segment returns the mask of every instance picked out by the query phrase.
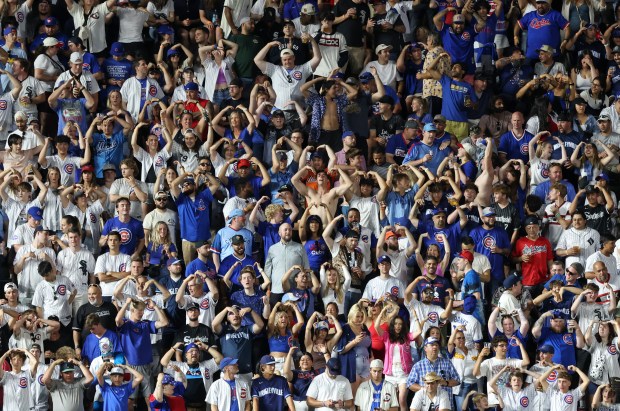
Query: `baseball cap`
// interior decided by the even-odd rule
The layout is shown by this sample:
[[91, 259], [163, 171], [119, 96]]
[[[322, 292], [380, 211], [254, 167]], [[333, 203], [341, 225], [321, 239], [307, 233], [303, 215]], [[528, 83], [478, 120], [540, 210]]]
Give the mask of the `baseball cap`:
[[465, 23], [465, 17], [461, 14], [457, 14], [453, 16], [453, 23]]
[[[176, 49], [169, 49], [166, 54], [167, 57], [170, 57], [174, 55], [180, 55], [180, 52]], [[188, 90], [187, 88], [184, 89]]]
[[110, 374], [119, 374], [124, 375], [124, 371], [123, 368], [119, 367], [113, 367], [110, 372]]
[[342, 134], [341, 138], [343, 139], [350, 136], [354, 136], [355, 138], [355, 133], [352, 131], [344, 131]]
[[236, 77], [229, 83], [229, 86], [232, 86], [243, 87], [243, 83], [240, 79]]
[[407, 128], [412, 128], [417, 129], [419, 128], [419, 124], [417, 120], [413, 119], [408, 119], [405, 123], [404, 127]]
[[428, 337], [424, 342], [424, 346], [431, 344], [439, 344], [439, 340], [437, 338], [433, 337]]
[[301, 13], [308, 15], [315, 15], [316, 13], [316, 11], [313, 5], [314, 4], [306, 3], [301, 9]]
[[468, 250], [463, 250], [459, 255], [459, 257], [465, 259], [471, 263], [473, 262], [474, 258], [473, 254]]
[[434, 115], [433, 122], [446, 123], [447, 120], [446, 117], [440, 114]]
[[55, 17], [51, 16], [49, 17], [47, 17], [44, 21], [44, 25], [47, 27], [58, 25], [58, 21]]
[[16, 28], [9, 26], [10, 27], [6, 27], [3, 31], [3, 33], [5, 36], [11, 33], [12, 32], [16, 32]]
[[55, 46], [59, 44], [59, 41], [54, 37], [46, 37], [43, 42], [43, 46], [48, 47], [50, 47]]
[[340, 373], [341, 367], [339, 358], [331, 358], [327, 361], [326, 366], [331, 374], [334, 375], [340, 375]]
[[[598, 118], [598, 121], [610, 121], [611, 119], [609, 115], [607, 114], [600, 114]], [[618, 48], [620, 49], [620, 45]]]
[[586, 105], [587, 103], [583, 98], [579, 97], [578, 97], [572, 102], [576, 105]]
[[167, 267], [169, 267], [175, 264], [178, 264], [182, 261], [176, 258], [169, 258], [167, 261]]
[[285, 117], [285, 115], [283, 111], [279, 109], [275, 109], [271, 114], [272, 117]]
[[89, 164], [82, 166], [81, 171], [82, 169], [82, 173], [87, 172], [93, 173], [94, 171], [94, 166]]
[[[620, 46], [615, 46], [612, 51], [612, 54], [619, 53], [620, 53]], [[614, 30], [615, 35], [612, 37], [620, 37], [620, 30]]]
[[28, 214], [29, 215], [35, 219], [35, 220], [40, 221], [43, 219], [42, 216], [42, 209], [38, 207], [34, 206], [36, 207], [30, 207], [27, 212]]
[[555, 353], [555, 350], [553, 346], [551, 345], [545, 344], [539, 347], [538, 346], [538, 351], [544, 353]]
[[483, 216], [488, 217], [497, 215], [493, 207], [485, 207], [482, 212]]
[[238, 363], [238, 359], [234, 359], [230, 357], [226, 357], [222, 359], [219, 365], [220, 370], [223, 370], [226, 366], [233, 365]]
[[552, 54], [556, 53], [555, 52], [555, 49], [549, 45], [545, 45], [547, 44], [543, 45], [538, 49], [535, 51], [538, 53], [542, 52], [546, 52]]
[[283, 184], [278, 190], [279, 193], [285, 192], [286, 191], [293, 192], [293, 188], [292, 186], [288, 184]]
[[520, 276], [518, 276], [516, 272], [515, 272], [504, 279], [503, 284], [502, 284], [505, 289], [510, 289], [520, 281], [522, 280]]
[[605, 180], [605, 181], [609, 182], [609, 176], [607, 174], [603, 173], [602, 173], [598, 176], [597, 176], [595, 180], [597, 181], [601, 180]]
[[175, 380], [171, 375], [167, 374], [165, 374], [162, 380], [162, 385], [174, 385], [175, 381]]
[[391, 230], [390, 230], [388, 231], [387, 231], [385, 236], [385, 240], [387, 240], [392, 237], [399, 237], [398, 234]]
[[125, 46], [117, 41], [117, 42], [112, 43], [112, 46], [110, 46], [110, 54], [114, 56], [124, 56], [125, 54]]
[[390, 45], [383, 44], [379, 44], [375, 49], [375, 54], [379, 54], [380, 51], [385, 50], [391, 50], [393, 47]]
[[285, 48], [281, 50], [280, 55], [281, 58], [288, 55], [293, 55], [294, 57], [294, 52], [289, 48]]
[[271, 365], [276, 363], [276, 361], [274, 357], [270, 355], [265, 355], [263, 356], [262, 356], [259, 363], [262, 365]]
[[194, 185], [195, 185], [195, 181], [193, 177], [186, 177], [183, 181], [184, 183], [188, 183]]
[[370, 80], [374, 79], [374, 76], [369, 72], [365, 72], [361, 74], [360, 74], [358, 78], [359, 78], [360, 82], [364, 84], [369, 82]]
[[558, 114], [557, 120], [560, 121], [572, 121], [572, 119], [570, 114], [566, 109]]
[[168, 25], [162, 25], [157, 30], [159, 34], [174, 34], [174, 32], [173, 28]]
[[245, 215], [243, 211], [239, 209], [234, 209], [229, 213], [227, 221], [228, 221], [229, 224], [231, 222], [233, 218], [240, 217], [244, 216]]
[[390, 257], [386, 255], [382, 255], [377, 259], [377, 263], [380, 264], [386, 262], [391, 264], [391, 259]]
[[61, 373], [68, 372], [73, 372], [75, 369], [74, 364], [67, 361], [60, 364], [60, 371]]
[[249, 160], [245, 159], [240, 159], [237, 163], [237, 168], [250, 167], [251, 167], [251, 163]]
[[199, 349], [198, 345], [194, 344], [196, 343], [191, 343], [186, 345], [185, 345], [184, 349], [184, 353], [187, 353], [189, 350], [194, 349]]
[[284, 294], [284, 295], [282, 298], [281, 302], [284, 303], [291, 301], [294, 302], [298, 301], [300, 299], [294, 294], [289, 292], [289, 293]]
[[540, 222], [537, 216], [531, 215], [527, 217], [526, 217], [524, 221], [524, 226], [533, 225], [540, 225]]
[[116, 166], [110, 163], [107, 163], [103, 165], [102, 171], [106, 171], [111, 170], [116, 171]]
[[358, 85], [360, 80], [354, 77], [348, 77], [345, 82], [346, 84], [353, 85]]
[[241, 235], [234, 235], [231, 239], [231, 244], [234, 244], [232, 245], [238, 244], [245, 243], [245, 240], [243, 236]]
[[551, 318], [554, 319], [566, 319], [566, 317], [564, 313], [561, 310], [557, 309], [552, 311], [552, 315]]
[[12, 282], [11, 282], [4, 284], [4, 292], [14, 289], [16, 289], [17, 291], [18, 288], [16, 284]]
[[200, 309], [200, 307], [198, 303], [194, 302], [189, 302], [191, 303], [186, 304], [185, 309], [187, 311], [194, 309]]
[[184, 89], [187, 91], [198, 91], [199, 89], [199, 87], [197, 83], [193, 82], [189, 82], [184, 85]]
[[430, 123], [426, 124], [425, 123], [423, 130], [425, 132], [434, 132], [438, 131], [434, 124]]
[[384, 368], [384, 364], [382, 360], [378, 359], [374, 359], [370, 364], [370, 368], [379, 368], [383, 369]]
[[380, 103], [389, 104], [393, 106], [394, 104], [394, 100], [391, 96], [387, 95], [383, 95], [378, 101]]
[[81, 53], [77, 52], [73, 52], [70, 56], [70, 62], [73, 63], [82, 63], [83, 61], [83, 59]]
[[250, 21], [250, 17], [246, 16], [244, 17], [243, 17], [239, 20], [238, 27], [240, 27], [244, 24]]

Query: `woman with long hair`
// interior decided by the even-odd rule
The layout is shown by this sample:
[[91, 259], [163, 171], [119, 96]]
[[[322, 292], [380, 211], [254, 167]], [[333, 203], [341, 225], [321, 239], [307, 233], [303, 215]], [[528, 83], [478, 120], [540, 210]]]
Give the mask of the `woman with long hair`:
[[[615, 321], [600, 321], [593, 319], [588, 326], [584, 336], [587, 350], [591, 353], [591, 360], [588, 375], [591, 382], [589, 389], [590, 398], [594, 395], [596, 387], [600, 385], [609, 384], [611, 376], [620, 376], [620, 366], [618, 362], [618, 355], [610, 355], [611, 352], [618, 352], [618, 337], [620, 334], [620, 325]], [[595, 334], [592, 332], [595, 325], [599, 326]]]
[[177, 258], [177, 248], [174, 241], [171, 237], [169, 228], [166, 222], [162, 221], [159, 221], [152, 232], [147, 246], [146, 255], [146, 265], [148, 265], [148, 269], [149, 277], [156, 279], [163, 275], [167, 274], [167, 261], [171, 258]]
[[[118, 115], [122, 118], [126, 118], [126, 114], [130, 114], [124, 109], [123, 105], [122, 96], [119, 90], [112, 90], [108, 95], [106, 103], [106, 107], [101, 110], [106, 116], [114, 116]], [[123, 126], [118, 122], [114, 122], [114, 126], [113, 133], [117, 133], [117, 132], [122, 130]]]
[[582, 97], [578, 97], [574, 100], [575, 114], [573, 121], [573, 130], [583, 135], [584, 139], [589, 139], [593, 134], [599, 131], [597, 120], [595, 117], [587, 112], [587, 103]]
[[534, 135], [535, 135], [542, 131], [548, 131], [553, 134], [558, 131], [557, 126], [555, 113], [553, 113], [552, 106], [547, 95], [543, 95], [535, 99], [534, 104], [530, 112], [530, 117], [526, 124], [526, 130]]
[[[312, 354], [308, 352], [303, 353], [299, 359], [299, 366], [295, 370], [293, 357], [298, 352], [298, 347], [292, 345], [287, 356], [283, 367], [282, 374], [292, 386], [291, 392], [296, 411], [308, 411], [307, 399], [307, 391], [313, 379], [322, 372], [317, 371], [314, 367]], [[330, 357], [329, 352], [325, 352], [325, 359]]]
[[586, 49], [581, 54], [575, 67], [571, 68], [571, 82], [576, 89], [576, 93], [580, 93], [590, 88], [593, 80], [598, 77], [599, 73], [598, 69], [594, 65], [591, 51]]
[[609, 97], [605, 93], [601, 77], [596, 77], [592, 79], [590, 88], [579, 93], [579, 97], [585, 100], [587, 104], [586, 109], [586, 113], [590, 114], [596, 117], [598, 117], [602, 109], [609, 106]]
[[[252, 146], [252, 138], [256, 125], [255, 120], [246, 107], [242, 105], [238, 105], [237, 108], [230, 106], [224, 108], [213, 118], [212, 125], [213, 128], [216, 133], [229, 141], [235, 142], [238, 141], [244, 141], [248, 146]], [[225, 127], [220, 124], [222, 122], [224, 115], [228, 115], [228, 127]]]
[[[606, 165], [615, 158], [615, 155], [608, 146], [597, 140], [586, 142], [580, 142], [574, 150], [570, 160], [574, 167], [580, 170], [579, 171], [580, 175], [586, 176], [591, 185], [596, 183], [595, 179], [600, 175]], [[604, 150], [607, 155], [604, 158], [600, 158], [597, 143]]]
[[[315, 311], [309, 319], [305, 332], [304, 343], [306, 352], [311, 354], [313, 362], [314, 369], [320, 372], [324, 370], [327, 360], [330, 358], [324, 354], [330, 354], [342, 335], [342, 328], [336, 318], [329, 314], [323, 315]], [[329, 326], [330, 322], [334, 324], [336, 332], [333, 336], [329, 337]]]
[[[233, 67], [238, 49], [239, 45], [231, 41], [220, 39], [216, 45], [211, 45], [203, 46], [198, 49], [200, 61], [202, 62], [205, 70], [205, 89], [208, 99], [213, 103], [217, 112], [222, 102], [230, 97], [228, 86], [233, 79], [234, 74]], [[248, 115], [248, 119], [253, 116]]]
[[[295, 345], [299, 346], [298, 336], [301, 329], [305, 322], [303, 315], [294, 301], [288, 301], [283, 304], [279, 302], [274, 306], [269, 317], [267, 327], [267, 333], [270, 355], [276, 359], [276, 370], [282, 371], [284, 362], [291, 346]], [[288, 308], [292, 309], [296, 318], [295, 324], [291, 327], [291, 319], [286, 309]]]
[[[401, 411], [407, 411], [407, 396], [408, 392], [407, 388], [406, 381], [413, 365], [413, 360], [411, 354], [411, 344], [421, 332], [419, 325], [416, 329], [416, 334], [408, 332], [409, 327], [398, 314], [399, 308], [397, 304], [386, 298], [384, 306], [380, 314], [375, 321], [374, 327], [380, 338], [382, 338], [385, 346], [384, 367], [383, 372], [387, 381], [391, 382], [398, 388], [399, 402]], [[384, 331], [382, 324], [389, 323], [388, 332]]]
[[549, 167], [551, 163], [557, 161], [551, 159], [554, 149], [554, 144], [552, 140], [555, 140], [558, 144], [562, 153], [562, 157], [556, 162], [562, 164], [568, 159], [565, 147], [558, 136], [554, 136], [549, 139], [550, 132], [542, 131], [533, 137], [528, 144], [528, 149], [530, 164], [530, 193], [534, 192], [537, 185], [549, 180]]
[[465, 341], [465, 337], [462, 325], [452, 332], [447, 345], [447, 351], [452, 363], [460, 377], [461, 383], [457, 387], [453, 387], [453, 392], [456, 404], [456, 409], [461, 410], [462, 405], [468, 393], [477, 387], [477, 379], [473, 374], [473, 369], [479, 352], [474, 348], [467, 348]]
[[348, 269], [344, 268], [343, 270], [343, 276], [341, 277], [338, 271], [332, 266], [330, 262], [324, 262], [321, 266], [319, 271], [320, 275], [321, 291], [321, 297], [324, 304], [327, 304], [333, 302], [338, 306], [338, 316], [344, 316], [344, 298], [346, 290], [349, 289], [351, 282], [351, 277]]
[[612, 388], [610, 384], [603, 384], [598, 387], [593, 397], [591, 405], [593, 411], [603, 411], [617, 409], [616, 396], [616, 392]]
[[426, 124], [432, 124], [433, 119], [429, 111], [429, 105], [426, 99], [419, 96], [413, 96], [411, 103], [411, 114], [409, 115], [409, 119], [413, 118], [418, 121], [421, 125], [421, 127]]
[[52, 125], [53, 112], [50, 107], [47, 100], [53, 89], [55, 81], [61, 73], [65, 71], [65, 67], [58, 58], [59, 46], [59, 41], [53, 37], [47, 37], [36, 51], [37, 56], [34, 62], [34, 77], [40, 81], [46, 96], [46, 100], [38, 106], [42, 128], [47, 136], [56, 128]]
[[[313, 207], [307, 206], [299, 221], [299, 234], [301, 242], [305, 249], [308, 259], [310, 268], [316, 273], [322, 268], [324, 264], [330, 260], [331, 254], [327, 245], [322, 235], [324, 227], [322, 219], [316, 215], [308, 215]], [[343, 309], [339, 304], [339, 309]], [[320, 283], [324, 284], [322, 279]]]
[[336, 350], [341, 361], [342, 374], [350, 381], [352, 390], [354, 396], [360, 384], [370, 378], [370, 373], [371, 341], [370, 332], [366, 324], [368, 318], [364, 304], [368, 304], [368, 300], [360, 300], [357, 304], [353, 304], [348, 314], [347, 322], [343, 327], [343, 335], [340, 339], [337, 345]]
[[[173, 141], [172, 155], [176, 158], [177, 172], [179, 175], [186, 172], [191, 172], [197, 168], [198, 168], [198, 158], [201, 157], [207, 156], [207, 149], [209, 141], [213, 141], [209, 137], [204, 144], [200, 144], [200, 135], [195, 129], [187, 128], [184, 133], [182, 142], [180, 143]], [[209, 125], [209, 135], [212, 135], [212, 127]], [[199, 121], [204, 123], [204, 118]]]

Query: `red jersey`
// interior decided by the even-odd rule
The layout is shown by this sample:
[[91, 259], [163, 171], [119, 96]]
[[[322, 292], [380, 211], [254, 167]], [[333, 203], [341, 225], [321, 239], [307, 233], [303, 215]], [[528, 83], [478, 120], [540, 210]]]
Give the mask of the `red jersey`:
[[533, 241], [526, 237], [520, 237], [517, 241], [512, 254], [513, 257], [520, 257], [525, 254], [529, 254], [530, 258], [528, 262], [522, 262], [522, 282], [524, 286], [534, 286], [549, 280], [548, 261], [553, 261], [553, 254], [552, 247], [548, 239], [540, 236], [537, 240]]

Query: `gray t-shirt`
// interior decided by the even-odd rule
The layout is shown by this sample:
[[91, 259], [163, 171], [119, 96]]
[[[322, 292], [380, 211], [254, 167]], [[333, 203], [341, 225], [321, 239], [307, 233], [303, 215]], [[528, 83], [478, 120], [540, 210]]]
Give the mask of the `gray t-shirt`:
[[84, 411], [83, 401], [84, 397], [84, 391], [88, 386], [82, 382], [86, 379], [82, 378], [78, 379], [71, 383], [67, 383], [59, 379], [53, 379], [48, 386], [52, 399], [55, 408], [65, 411]]

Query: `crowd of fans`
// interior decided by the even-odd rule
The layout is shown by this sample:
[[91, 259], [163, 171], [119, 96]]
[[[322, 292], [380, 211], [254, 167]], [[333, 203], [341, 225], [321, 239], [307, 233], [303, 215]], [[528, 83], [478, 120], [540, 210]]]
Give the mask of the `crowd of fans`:
[[604, 0], [287, 0], [0, 0], [0, 164], [0, 381], [3, 410], [221, 410], [496, 411], [618, 411], [620, 388], [620, 249], [617, 192], [620, 187], [620, 5]]

